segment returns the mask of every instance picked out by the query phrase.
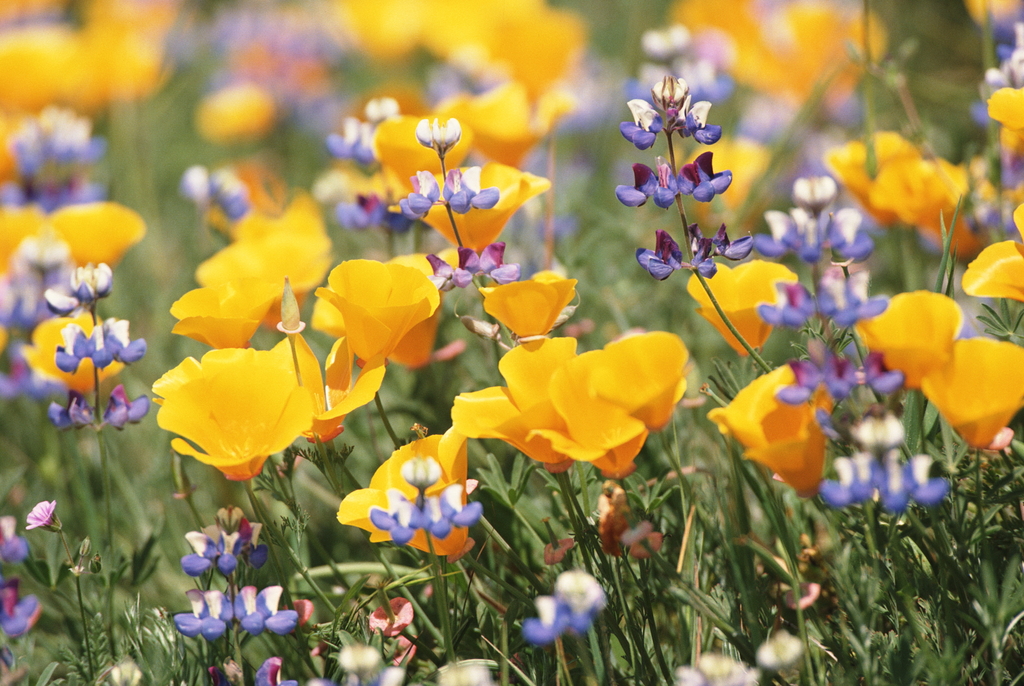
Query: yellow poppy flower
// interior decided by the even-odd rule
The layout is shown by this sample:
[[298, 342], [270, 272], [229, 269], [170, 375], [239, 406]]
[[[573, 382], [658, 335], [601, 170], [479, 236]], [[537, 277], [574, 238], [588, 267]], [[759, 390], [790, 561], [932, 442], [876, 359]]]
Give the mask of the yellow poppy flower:
[[260, 86], [252, 83], [238, 83], [207, 95], [200, 103], [196, 112], [196, 127], [202, 137], [211, 142], [222, 145], [258, 140], [265, 136], [272, 130], [277, 118], [277, 108], [272, 94]]
[[49, 215], [48, 220], [58, 235], [67, 242], [71, 250], [72, 259], [79, 265], [106, 263], [113, 268], [120, 261], [126, 251], [141, 240], [147, 231], [144, 221], [137, 212], [115, 202], [95, 202], [64, 207]]
[[36, 235], [44, 225], [47, 217], [37, 205], [27, 205], [22, 207], [8, 206], [0, 207], [0, 275], [6, 273], [10, 266], [10, 259], [21, 243], [26, 237]]
[[[379, 124], [374, 131], [373, 144], [375, 154], [387, 176], [388, 185], [396, 188], [396, 195], [410, 194], [413, 190], [410, 178], [420, 171], [429, 171], [438, 176], [441, 172], [440, 162], [435, 151], [420, 144], [415, 133], [417, 125], [424, 118], [432, 120], [440, 115], [430, 115], [422, 117], [404, 115], [387, 119]], [[474, 132], [467, 126], [462, 128], [462, 139], [445, 155], [446, 169], [458, 168], [472, 147]]]
[[744, 457], [764, 465], [776, 473], [800, 495], [808, 497], [816, 493], [821, 480], [824, 456], [825, 438], [814, 418], [817, 407], [830, 408], [827, 394], [819, 392], [813, 404], [790, 405], [777, 400], [776, 395], [779, 390], [797, 382], [790, 366], [783, 366], [757, 378], [738, 393], [726, 407], [712, 409], [707, 417], [717, 424], [722, 434], [734, 437], [745, 448]]
[[921, 387], [924, 394], [968, 444], [976, 448], [985, 448], [991, 444], [996, 435], [1024, 405], [1024, 349], [1012, 343], [982, 338], [972, 338], [954, 342], [948, 363], [934, 369], [923, 378]]
[[171, 333], [187, 336], [215, 348], [237, 348], [246, 347], [250, 339], [282, 293], [282, 287], [259, 279], [248, 278], [190, 291], [172, 305], [170, 312], [178, 321]]
[[[441, 478], [426, 490], [426, 496], [438, 496], [448, 485], [459, 484], [465, 487], [467, 475], [467, 464], [466, 437], [451, 429], [443, 435], [433, 435], [410, 443], [398, 449], [377, 470], [372, 478], [368, 488], [355, 491], [346, 496], [340, 505], [337, 517], [342, 524], [356, 526], [370, 532], [370, 542], [391, 541], [391, 534], [376, 528], [370, 520], [370, 508], [375, 506], [388, 510], [387, 490], [398, 489], [410, 500], [415, 500], [419, 491], [406, 482], [401, 473], [402, 465], [417, 457], [433, 457], [441, 467]], [[467, 529], [454, 526], [451, 532], [445, 539], [432, 541], [437, 555], [450, 555], [460, 552], [466, 543]], [[408, 545], [428, 553], [430, 548], [424, 532], [419, 530]]]
[[0, 107], [8, 111], [38, 112], [48, 105], [62, 101], [72, 86], [71, 78], [79, 53], [79, 39], [77, 34], [66, 27], [54, 24], [38, 24], [7, 29], [0, 34], [0, 70], [5, 76], [0, 82]]
[[0, 354], [4, 351], [9, 338], [8, 333], [6, 328], [0, 325]]
[[[758, 348], [764, 344], [773, 328], [758, 316], [756, 307], [763, 303], [776, 304], [778, 297], [776, 282], [798, 282], [796, 274], [781, 264], [759, 260], [753, 260], [733, 268], [719, 263], [717, 274], [707, 282], [723, 310], [736, 328], [752, 347]], [[701, 305], [697, 310], [723, 337], [738, 354], [746, 356], [748, 352], [730, 331], [714, 307], [696, 275], [692, 275], [687, 285], [687, 292]]]
[[[516, 211], [529, 200], [549, 189], [551, 184], [549, 180], [491, 161], [481, 168], [480, 182], [481, 188], [497, 187], [500, 195], [497, 203], [493, 208], [485, 210], [473, 209], [466, 214], [456, 214], [455, 219], [463, 245], [478, 252], [497, 240], [505, 225]], [[448, 214], [442, 206], [434, 206], [423, 220], [438, 231], [453, 245], [457, 244]]]
[[904, 387], [916, 389], [920, 388], [922, 379], [930, 372], [945, 365], [952, 353], [953, 343], [963, 326], [963, 315], [956, 302], [944, 295], [925, 291], [898, 294], [891, 299], [885, 312], [875, 318], [858, 322], [855, 328], [869, 350], [882, 353], [885, 367], [903, 372], [905, 376]]
[[[383, 358], [378, 358], [365, 365], [357, 377], [353, 378], [352, 371], [354, 360], [346, 338], [339, 338], [334, 344], [327, 358], [325, 369], [326, 380], [321, 372], [318, 360], [303, 337], [298, 334], [295, 338], [296, 352], [303, 385], [309, 393], [313, 406], [314, 417], [311, 429], [305, 433], [308, 439], [324, 442], [331, 440], [343, 431], [342, 425], [346, 415], [373, 400], [383, 381], [385, 370]], [[290, 345], [287, 339], [277, 345], [284, 348]]]
[[[893, 208], [875, 206], [870, 202], [871, 192], [875, 185], [875, 180], [868, 174], [867, 163], [867, 150], [863, 142], [858, 140], [830, 150], [825, 154], [825, 161], [837, 178], [858, 201], [880, 224], [886, 225], [898, 222], [898, 216]], [[900, 160], [918, 160], [921, 156], [916, 147], [897, 133], [883, 131], [874, 133], [873, 140], [877, 171]]]
[[546, 335], [552, 328], [565, 307], [575, 298], [576, 279], [536, 275], [542, 277], [502, 285], [480, 288], [484, 310], [507, 327], [520, 339]]
[[145, 27], [101, 12], [93, 12], [87, 24], [78, 35], [78, 49], [73, 71], [70, 76], [74, 85], [68, 94], [68, 100], [80, 111], [95, 111], [116, 102], [138, 101], [153, 93], [161, 84], [168, 73], [165, 67], [163, 46], [164, 32], [149, 30]]
[[1024, 88], [1002, 88], [993, 93], [987, 102], [989, 116], [1007, 129], [1017, 133], [1024, 133]]
[[459, 95], [442, 103], [438, 108], [438, 116], [444, 118], [456, 118], [463, 125], [473, 130], [475, 148], [494, 161], [515, 167], [520, 165], [523, 159], [551, 129], [555, 122], [574, 108], [574, 102], [568, 94], [555, 91], [544, 93], [536, 107], [530, 102], [526, 86], [517, 82], [509, 82], [477, 96]]
[[[84, 394], [95, 390], [94, 366], [90, 358], [83, 359], [74, 373], [67, 373], [57, 368], [55, 359], [57, 348], [65, 344], [61, 333], [66, 325], [75, 324], [81, 327], [86, 337], [91, 336], [94, 328], [92, 318], [89, 314], [83, 314], [73, 318], [64, 317], [45, 320], [32, 331], [31, 344], [23, 349], [24, 358], [29, 366], [39, 374], [63, 383], [70, 389]], [[99, 371], [100, 383], [120, 372], [124, 365], [120, 362], [115, 361]]]
[[386, 358], [392, 354], [404, 337], [416, 326], [434, 314], [441, 302], [437, 288], [418, 268], [397, 264], [386, 264], [369, 260], [351, 260], [342, 263], [333, 269], [328, 277], [328, 287], [317, 288], [316, 295], [328, 303], [341, 313], [350, 346], [356, 357], [368, 361], [378, 356]]
[[[1008, 298], [1024, 302], [1024, 246], [1013, 240], [1007, 240], [988, 246], [967, 267], [962, 278], [962, 287], [964, 292], [971, 296]], [[1024, 204], [1015, 209], [1013, 217], [1018, 230], [1024, 229]]]
[[246, 480], [256, 476], [269, 456], [286, 448], [301, 434], [310, 428], [313, 404], [306, 390], [298, 386], [290, 353], [285, 347], [274, 352], [232, 348], [207, 352], [199, 363], [190, 357], [154, 383], [153, 392], [162, 398], [157, 418], [160, 427], [185, 438], [173, 438], [172, 449], [215, 467], [231, 480]]

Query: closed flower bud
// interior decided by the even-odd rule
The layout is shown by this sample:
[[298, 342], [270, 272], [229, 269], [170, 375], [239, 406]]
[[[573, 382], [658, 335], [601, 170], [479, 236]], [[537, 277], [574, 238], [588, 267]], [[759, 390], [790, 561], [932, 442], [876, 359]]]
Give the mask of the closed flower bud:
[[689, 97], [689, 87], [685, 80], [666, 75], [661, 82], [655, 84], [651, 91], [655, 105], [665, 111], [685, 109], [685, 105]]
[[457, 119], [453, 118], [442, 124], [435, 118], [432, 123], [427, 119], [421, 120], [417, 126], [415, 133], [418, 142], [425, 147], [432, 148], [442, 157], [461, 140], [462, 133], [461, 126]]
[[440, 464], [431, 457], [417, 457], [405, 463], [401, 469], [401, 474], [407, 483], [422, 491], [435, 484], [443, 476]]
[[793, 184], [793, 199], [796, 205], [814, 215], [818, 215], [835, 200], [838, 190], [835, 182], [831, 177], [824, 176], [820, 177], [810, 177], [798, 178]]
[[464, 316], [459, 319], [466, 329], [472, 333], [481, 337], [490, 339], [497, 340], [500, 330], [499, 324], [490, 324], [469, 316]]

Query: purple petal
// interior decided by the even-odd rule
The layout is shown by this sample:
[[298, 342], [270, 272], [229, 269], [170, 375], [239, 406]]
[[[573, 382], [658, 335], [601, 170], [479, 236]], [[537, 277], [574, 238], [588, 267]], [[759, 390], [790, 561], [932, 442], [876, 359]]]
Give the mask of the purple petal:
[[497, 204], [500, 199], [499, 189], [496, 187], [489, 187], [482, 190], [471, 198], [471, 205], [475, 208], [484, 210], [493, 208]]
[[648, 199], [646, 195], [634, 187], [623, 185], [618, 185], [615, 192], [617, 199], [623, 204], [629, 207], [637, 207], [645, 204]]

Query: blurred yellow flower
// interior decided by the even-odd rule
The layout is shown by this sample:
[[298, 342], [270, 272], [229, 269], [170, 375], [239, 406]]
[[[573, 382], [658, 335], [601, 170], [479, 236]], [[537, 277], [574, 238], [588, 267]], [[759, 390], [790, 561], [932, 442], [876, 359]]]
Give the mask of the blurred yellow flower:
[[882, 353], [885, 367], [904, 372], [906, 388], [920, 389], [922, 379], [930, 372], [946, 365], [952, 353], [953, 344], [963, 325], [963, 315], [955, 301], [945, 295], [926, 291], [916, 291], [894, 295], [885, 312], [875, 318], [858, 322], [855, 329], [869, 350]]
[[46, 222], [46, 216], [38, 206], [34, 205], [0, 207], [0, 275], [6, 273], [10, 266], [10, 259], [24, 239], [38, 234]]
[[211, 142], [223, 145], [257, 140], [267, 135], [275, 125], [277, 114], [276, 105], [272, 94], [260, 86], [252, 83], [240, 83], [227, 86], [204, 97], [198, 107], [196, 114], [196, 126], [201, 136]]
[[[773, 328], [757, 315], [757, 305], [764, 303], [775, 304], [779, 298], [775, 283], [786, 282], [796, 283], [798, 279], [796, 274], [781, 264], [759, 260], [753, 260], [733, 268], [719, 263], [717, 273], [708, 283], [720, 305], [735, 327], [751, 346], [757, 348], [764, 344]], [[745, 356], [748, 352], [730, 331], [714, 307], [696, 275], [692, 275], [687, 285], [687, 291], [701, 306], [696, 311], [709, 322], [738, 354]]]
[[[308, 391], [313, 407], [313, 423], [306, 435], [310, 440], [329, 441], [341, 433], [346, 415], [373, 400], [383, 381], [385, 370], [383, 358], [376, 358], [364, 366], [357, 377], [353, 377], [354, 356], [350, 350], [346, 338], [339, 338], [334, 344], [327, 358], [323, 375], [318, 360], [303, 337], [299, 334], [295, 339], [297, 357], [303, 385]], [[285, 339], [278, 346], [288, 346], [289, 342]]]
[[171, 333], [187, 336], [215, 348], [244, 348], [274, 304], [281, 298], [283, 286], [254, 278], [246, 278], [220, 284], [216, 286], [196, 289], [187, 293], [172, 305], [170, 312], [178, 321]]
[[992, 14], [994, 21], [998, 22], [1004, 20], [1011, 19], [1019, 13], [1020, 7], [1019, 0], [965, 0], [964, 4], [971, 16], [978, 25], [984, 27], [986, 23], [985, 13], [987, 11]]
[[5, 75], [0, 81], [0, 108], [9, 111], [35, 113], [47, 106], [64, 100], [71, 87], [71, 79], [79, 53], [79, 40], [77, 34], [68, 28], [54, 24], [37, 24], [8, 29], [0, 33], [0, 73]]
[[200, 461], [215, 467], [231, 480], [248, 480], [260, 473], [266, 458], [290, 445], [298, 436], [310, 428], [314, 406], [306, 390], [298, 386], [290, 353], [286, 346], [274, 351], [262, 351], [235, 348], [209, 351], [199, 362], [190, 357], [163, 376], [153, 386], [153, 393], [161, 397], [157, 420], [160, 427], [184, 437], [172, 439], [172, 448], [180, 454], [191, 455]]
[[968, 444], [976, 448], [985, 448], [991, 444], [996, 435], [1024, 405], [1024, 349], [1012, 343], [982, 338], [972, 338], [954, 342], [947, 362], [928, 373], [922, 380], [921, 387], [924, 394]]
[[120, 261], [127, 249], [139, 242], [146, 234], [146, 227], [143, 219], [137, 212], [115, 202], [94, 202], [63, 207], [49, 215], [48, 220], [58, 235], [70, 245], [72, 259], [79, 265], [106, 263], [112, 268]]
[[386, 264], [369, 260], [351, 260], [342, 263], [333, 269], [328, 277], [328, 286], [317, 289], [316, 295], [328, 303], [341, 313], [349, 345], [356, 356], [365, 361], [369, 361], [378, 356], [386, 358], [391, 355], [405, 336], [416, 326], [433, 315], [441, 302], [437, 288], [418, 268], [397, 264]]
[[[463, 245], [478, 252], [497, 240], [507, 222], [524, 203], [549, 189], [551, 185], [549, 180], [496, 162], [490, 162], [481, 167], [480, 188], [498, 187], [500, 198], [493, 208], [485, 210], [473, 209], [466, 214], [455, 214], [456, 222]], [[453, 245], [457, 244], [448, 214], [442, 206], [434, 206], [423, 220], [437, 230]]]
[[[419, 171], [429, 171], [438, 176], [442, 172], [437, 154], [433, 149], [425, 147], [418, 142], [415, 132], [417, 126], [423, 118], [434, 119], [440, 115], [429, 115], [425, 117], [417, 117], [405, 115], [387, 119], [376, 127], [373, 140], [374, 151], [385, 173], [387, 185], [395, 187], [397, 195], [404, 195], [414, 191], [410, 179]], [[462, 139], [445, 155], [446, 169], [453, 169], [459, 166], [471, 149], [473, 142], [473, 131], [467, 126], [462, 128]]]
[[[962, 278], [962, 288], [966, 294], [978, 297], [996, 297], [1013, 299], [1024, 302], [1024, 246], [1014, 240], [1007, 240], [988, 246], [967, 267]], [[1014, 222], [1019, 231], [1024, 228], [1024, 205], [1020, 205], [1013, 214]]]
[[544, 92], [536, 106], [530, 102], [526, 85], [516, 82], [509, 82], [477, 96], [459, 95], [439, 104], [437, 116], [445, 119], [456, 118], [464, 126], [468, 126], [474, 133], [474, 147], [493, 161], [515, 167], [520, 165], [523, 159], [552, 128], [559, 118], [572, 111], [575, 102], [569, 94], [557, 91]]
[[[830, 149], [825, 156], [825, 161], [837, 178], [858, 201], [880, 224], [886, 225], [898, 222], [898, 216], [894, 209], [874, 206], [870, 203], [871, 193], [876, 181], [868, 174], [866, 145], [861, 141], [852, 141], [844, 145]], [[920, 153], [914, 145], [895, 132], [882, 131], [874, 134], [873, 141], [877, 170], [899, 161], [920, 159]]]
[[[377, 470], [372, 478], [368, 488], [355, 491], [346, 496], [340, 505], [337, 516], [340, 523], [358, 527], [370, 532], [370, 542], [391, 541], [391, 534], [376, 528], [369, 519], [370, 507], [389, 508], [387, 493], [388, 489], [396, 489], [413, 502], [419, 494], [418, 490], [406, 482], [401, 473], [402, 465], [417, 457], [432, 457], [441, 467], [441, 478], [424, 492], [428, 496], [438, 496], [448, 485], [457, 484], [466, 485], [467, 467], [466, 437], [451, 428], [443, 435], [433, 435], [410, 443], [398, 449]], [[462, 551], [467, 539], [467, 528], [453, 527], [450, 534], [444, 539], [432, 541], [437, 555], [451, 555]], [[424, 532], [419, 529], [408, 545], [428, 553], [430, 548]], [[463, 491], [463, 504], [466, 499]]]
[[797, 382], [790, 366], [783, 366], [756, 379], [739, 392], [727, 406], [711, 410], [707, 417], [717, 424], [722, 434], [732, 436], [745, 448], [744, 457], [764, 465], [776, 473], [800, 495], [808, 497], [816, 493], [822, 476], [825, 442], [825, 438], [815, 419], [815, 412], [817, 408], [831, 409], [827, 393], [819, 392], [812, 403], [790, 405], [777, 400], [776, 395], [779, 390]]
[[626, 476], [635, 469], [633, 462], [650, 431], [663, 429], [686, 388], [685, 373], [689, 354], [680, 339], [673, 334], [655, 332], [628, 337], [607, 345], [604, 349], [576, 356], [574, 338], [543, 339], [516, 347], [502, 358], [498, 367], [508, 385], [459, 395], [452, 410], [453, 427], [472, 438], [498, 438], [556, 470], [569, 459], [591, 462], [611, 479]]
[[542, 273], [529, 280], [488, 287], [480, 288], [484, 310], [507, 327], [520, 339], [546, 335], [550, 332], [563, 310], [575, 297], [577, 280]]
[[[57, 348], [66, 345], [61, 333], [68, 324], [75, 324], [81, 327], [86, 337], [91, 336], [94, 328], [91, 315], [83, 314], [73, 318], [62, 317], [45, 320], [33, 330], [30, 345], [23, 348], [23, 355], [28, 365], [39, 374], [62, 383], [70, 389], [84, 394], [95, 390], [95, 370], [92, 360], [87, 357], [82, 359], [77, 370], [73, 373], [64, 372], [57, 367], [55, 359]], [[102, 382], [120, 372], [124, 365], [120, 362], [115, 361], [99, 371], [99, 381]]]
[[1019, 134], [1024, 132], [1024, 88], [1002, 88], [993, 93], [987, 102], [989, 116], [1007, 129]]

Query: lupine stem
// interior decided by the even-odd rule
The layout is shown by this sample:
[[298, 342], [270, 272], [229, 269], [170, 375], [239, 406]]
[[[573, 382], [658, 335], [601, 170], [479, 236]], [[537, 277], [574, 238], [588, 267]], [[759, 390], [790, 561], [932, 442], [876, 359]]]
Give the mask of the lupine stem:
[[435, 587], [434, 592], [437, 603], [437, 608], [441, 621], [441, 630], [444, 637], [446, 655], [450, 663], [455, 661], [456, 657], [454, 649], [454, 644], [448, 607], [447, 587], [442, 568], [440, 559], [436, 553], [432, 533], [425, 531], [431, 558], [432, 567], [434, 574], [434, 581]]
[[694, 274], [705, 291], [716, 311], [726, 325], [730, 332], [740, 343], [759, 367], [766, 373], [772, 371], [772, 367], [768, 364], [739, 332], [723, 310], [704, 276], [698, 271], [694, 270]]
[[[449, 203], [446, 200], [444, 203], [453, 231], [457, 243], [460, 248], [464, 246], [459, 232], [456, 223], [453, 211]], [[446, 167], [443, 156], [440, 156], [440, 163], [442, 174], [442, 183], [445, 183], [447, 175]]]
[[91, 646], [90, 635], [83, 599], [80, 574], [74, 569], [76, 565], [65, 536], [62, 530], [58, 530], [59, 537], [67, 555], [68, 562], [72, 567], [72, 573], [75, 578], [77, 597], [82, 624], [87, 658], [90, 674], [90, 682], [95, 682], [95, 664]]

